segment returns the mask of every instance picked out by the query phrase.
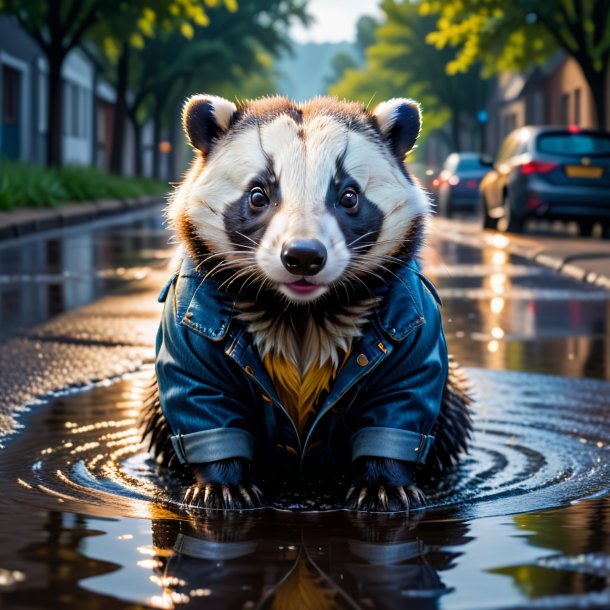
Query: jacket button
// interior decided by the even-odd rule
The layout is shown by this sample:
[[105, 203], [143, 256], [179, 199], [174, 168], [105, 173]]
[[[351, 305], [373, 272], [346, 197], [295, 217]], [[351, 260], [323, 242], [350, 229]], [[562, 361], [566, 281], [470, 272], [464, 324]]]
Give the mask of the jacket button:
[[361, 367], [367, 366], [369, 362], [367, 357], [363, 354], [361, 354], [357, 357], [357, 361], [358, 365], [363, 366]]
[[253, 376], [254, 374], [254, 372], [251, 366], [247, 365], [246, 365], [244, 370], [249, 376]]
[[187, 312], [185, 317], [187, 318], [191, 318], [193, 317], [193, 313], [190, 311]]

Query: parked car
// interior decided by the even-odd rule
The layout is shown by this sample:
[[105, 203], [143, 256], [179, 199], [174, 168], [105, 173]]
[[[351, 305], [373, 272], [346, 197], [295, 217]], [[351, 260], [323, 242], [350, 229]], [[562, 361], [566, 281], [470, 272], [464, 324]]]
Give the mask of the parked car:
[[477, 211], [479, 207], [479, 186], [482, 178], [488, 172], [489, 168], [481, 163], [480, 154], [472, 152], [453, 153], [448, 156], [444, 163], [441, 171], [432, 183], [436, 193], [438, 209], [439, 214], [450, 218], [457, 210], [470, 212]]
[[488, 163], [492, 168], [482, 181], [480, 189], [484, 228], [500, 228], [512, 232], [521, 232], [529, 218], [556, 219], [579, 222], [580, 235], [590, 235], [596, 222], [601, 222], [606, 236], [610, 228], [610, 133], [573, 126], [546, 127], [523, 127], [510, 133], [502, 143], [494, 161]]

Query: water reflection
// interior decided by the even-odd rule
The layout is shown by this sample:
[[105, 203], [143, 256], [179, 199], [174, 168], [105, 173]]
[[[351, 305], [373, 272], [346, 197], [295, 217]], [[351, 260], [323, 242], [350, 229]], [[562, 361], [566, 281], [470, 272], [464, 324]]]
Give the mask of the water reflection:
[[[172, 609], [184, 604], [191, 608], [267, 608], [277, 610], [326, 610], [346, 608], [398, 608], [408, 602], [412, 608], [436, 608], [438, 598], [449, 591], [439, 575], [439, 571], [449, 569], [456, 554], [449, 552], [438, 553], [434, 531], [404, 517], [354, 515], [339, 513], [322, 517], [277, 516], [273, 524], [261, 516], [201, 516], [188, 522], [160, 522], [153, 525], [153, 543], [159, 564], [155, 572], [155, 581], [162, 590], [149, 601], [156, 607]], [[459, 546], [466, 542], [468, 529], [465, 523], [451, 528], [442, 541], [448, 546]]]
[[102, 225], [98, 224], [48, 237], [39, 237], [16, 243], [0, 244], [0, 341], [65, 311], [81, 306], [133, 279], [138, 279], [137, 273], [128, 273], [130, 269], [138, 268], [146, 273], [146, 266], [164, 262], [169, 255], [167, 243], [169, 234], [162, 228], [161, 208], [155, 211], [149, 210], [130, 219], [114, 219]]
[[499, 369], [536, 371], [579, 377], [583, 376], [610, 379], [610, 342], [609, 338], [610, 302], [607, 291], [565, 278], [547, 269], [533, 265], [518, 256], [507, 254], [503, 235], [486, 236], [486, 247], [479, 249], [463, 244], [438, 240], [433, 246], [426, 269], [439, 286], [443, 304], [443, 318], [450, 349], [459, 361], [467, 365]]
[[545, 599], [546, 607], [610, 607], [610, 514], [608, 500], [597, 502], [599, 510], [593, 510], [588, 504], [576, 505], [570, 509], [520, 515], [513, 518], [527, 544], [546, 551], [533, 562], [523, 563], [513, 561], [507, 566], [494, 568], [491, 572], [511, 578], [515, 586], [530, 600]]

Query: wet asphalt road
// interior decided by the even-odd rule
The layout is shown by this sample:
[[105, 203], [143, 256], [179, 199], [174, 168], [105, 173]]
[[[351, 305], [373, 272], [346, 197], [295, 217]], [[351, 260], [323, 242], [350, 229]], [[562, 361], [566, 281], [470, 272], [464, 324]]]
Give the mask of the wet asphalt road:
[[[424, 269], [437, 285], [442, 298], [445, 331], [452, 353], [465, 365], [488, 368], [540, 372], [579, 377], [610, 378], [610, 293], [606, 290], [573, 280], [507, 252], [503, 234], [495, 241], [479, 231], [472, 235], [473, 220], [457, 221], [449, 231], [445, 220], [440, 231], [434, 223], [423, 256]], [[20, 241], [0, 242], [0, 342], [19, 334], [59, 314], [80, 307], [131, 282], [145, 279], [153, 269], [163, 268], [173, 251], [167, 231], [162, 227], [161, 207], [122, 217], [45, 235], [36, 235]], [[464, 243], [462, 226], [467, 226], [468, 242]], [[572, 239], [565, 235], [557, 238], [558, 243]]]
[[[608, 327], [610, 292], [566, 278], [507, 252], [502, 240], [485, 239], [475, 231], [466, 243], [459, 235], [460, 221], [455, 221], [453, 231], [434, 223], [423, 259], [425, 270], [440, 289], [445, 329], [450, 350], [470, 370], [478, 392], [477, 433], [471, 453], [450, 489], [431, 494], [438, 507], [408, 519], [361, 516], [338, 513], [323, 515], [185, 515], [164, 501], [164, 489], [141, 452], [133, 426], [149, 372], [141, 373], [39, 406], [19, 419], [26, 427], [0, 450], [0, 607], [5, 608], [213, 608], [419, 608], [423, 609], [610, 608], [610, 517], [608, 455], [610, 401]], [[156, 209], [131, 218], [105, 222], [15, 244], [0, 244], [0, 338], [45, 336], [31, 326], [96, 299], [106, 292], [155, 282], [172, 251]], [[154, 324], [144, 324], [152, 344]], [[113, 339], [100, 328], [103, 344]], [[82, 341], [92, 340], [89, 328]], [[141, 330], [137, 341], [147, 342]]]

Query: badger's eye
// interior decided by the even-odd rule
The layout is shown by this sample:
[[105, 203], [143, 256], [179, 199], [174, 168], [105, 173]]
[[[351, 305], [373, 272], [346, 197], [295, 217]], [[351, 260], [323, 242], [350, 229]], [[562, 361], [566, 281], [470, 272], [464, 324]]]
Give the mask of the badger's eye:
[[251, 189], [249, 196], [249, 204], [251, 209], [257, 210], [261, 210], [269, 204], [269, 200], [264, 190], [260, 187], [255, 187]]
[[351, 187], [347, 187], [344, 191], [341, 196], [339, 202], [342, 207], [346, 208], [347, 211], [353, 213], [356, 211], [358, 203], [358, 194], [356, 190]]

